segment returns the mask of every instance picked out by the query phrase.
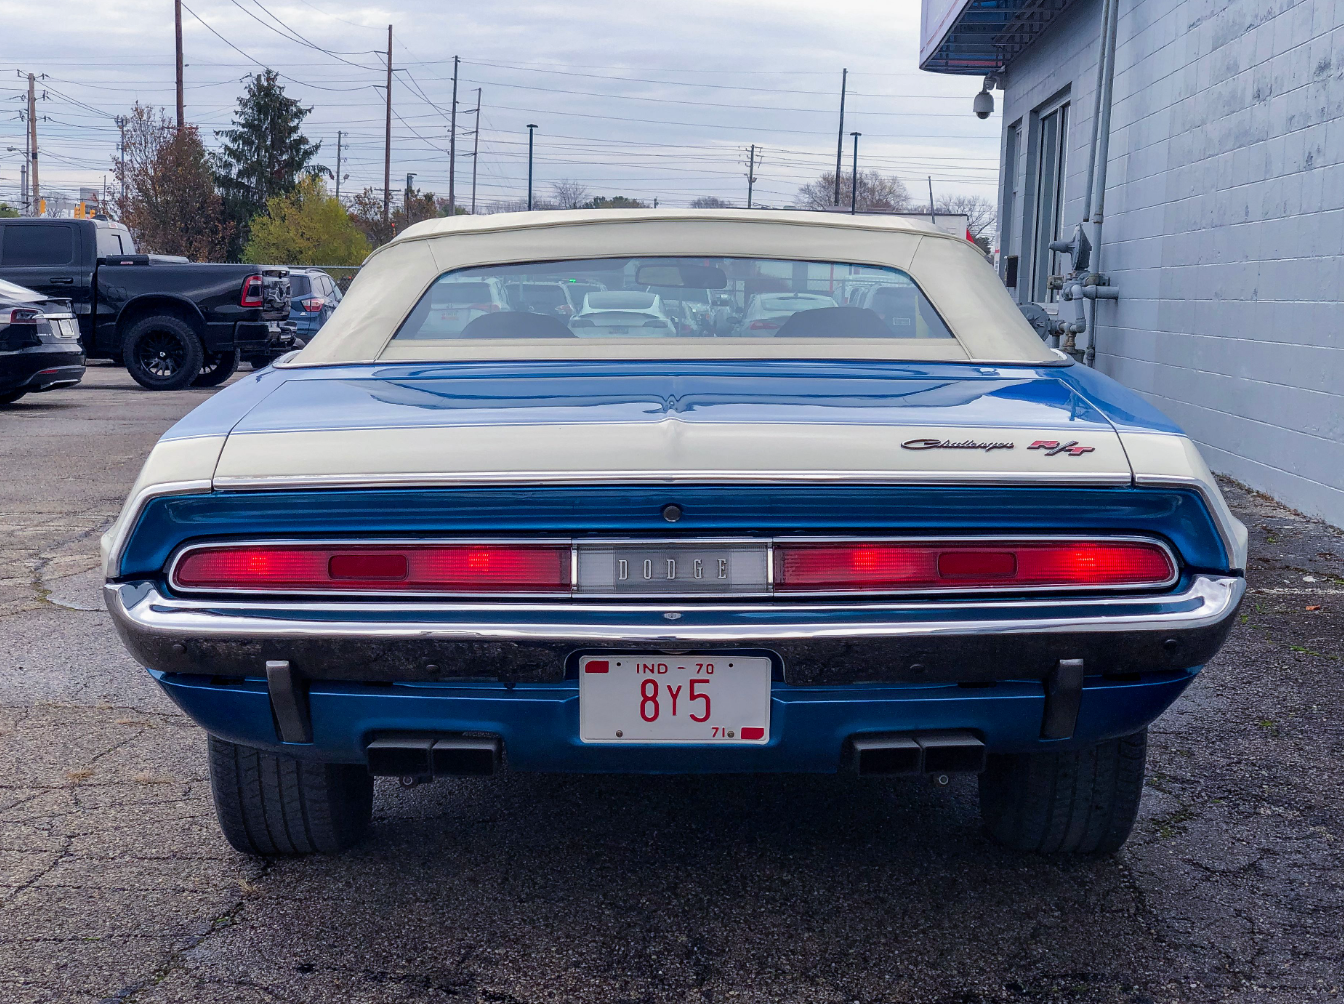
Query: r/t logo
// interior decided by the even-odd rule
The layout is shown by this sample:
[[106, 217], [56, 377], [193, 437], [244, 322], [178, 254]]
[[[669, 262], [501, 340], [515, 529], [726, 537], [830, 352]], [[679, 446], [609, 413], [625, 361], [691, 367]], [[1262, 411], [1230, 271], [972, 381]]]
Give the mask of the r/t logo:
[[1031, 450], [1044, 450], [1047, 456], [1053, 456], [1066, 452], [1069, 456], [1076, 457], [1089, 452], [1094, 452], [1095, 448], [1088, 446], [1079, 446], [1076, 440], [1064, 444], [1057, 441], [1035, 441], [1027, 448]]

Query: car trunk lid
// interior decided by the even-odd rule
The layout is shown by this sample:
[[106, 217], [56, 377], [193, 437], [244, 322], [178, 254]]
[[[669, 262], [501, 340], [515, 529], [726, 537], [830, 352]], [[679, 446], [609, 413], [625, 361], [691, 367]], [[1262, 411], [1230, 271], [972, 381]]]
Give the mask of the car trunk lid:
[[673, 373], [649, 363], [490, 364], [297, 370], [234, 426], [219, 460], [214, 483], [221, 488], [278, 484], [353, 484], [704, 480], [859, 481], [981, 481], [1128, 484], [1132, 473], [1119, 438], [1105, 416], [1046, 368], [800, 362], [683, 364]]

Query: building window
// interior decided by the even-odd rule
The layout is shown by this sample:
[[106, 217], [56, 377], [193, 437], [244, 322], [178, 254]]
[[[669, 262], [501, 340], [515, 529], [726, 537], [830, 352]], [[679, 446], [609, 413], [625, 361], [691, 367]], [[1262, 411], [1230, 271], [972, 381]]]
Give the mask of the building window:
[[1037, 302], [1047, 302], [1056, 299], [1056, 292], [1047, 289], [1047, 278], [1056, 272], [1058, 253], [1049, 251], [1049, 244], [1060, 238], [1065, 178], [1069, 105], [1067, 101], [1043, 109], [1038, 114], [1034, 154], [1035, 165], [1034, 218], [1028, 231], [1031, 241], [1031, 256], [1030, 299]]

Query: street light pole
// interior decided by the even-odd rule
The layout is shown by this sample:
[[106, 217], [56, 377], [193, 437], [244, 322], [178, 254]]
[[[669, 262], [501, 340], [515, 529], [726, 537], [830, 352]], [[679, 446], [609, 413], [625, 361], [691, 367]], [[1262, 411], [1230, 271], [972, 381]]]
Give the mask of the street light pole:
[[539, 127], [535, 124], [528, 124], [527, 129], [529, 130], [528, 151], [528, 176], [527, 199], [527, 210], [532, 211], [534, 202], [533, 195], [533, 184], [534, 174], [533, 170], [534, 160], [534, 136], [535, 130]]
[[857, 161], [858, 141], [861, 133], [856, 131], [851, 133], [853, 140], [852, 169], [851, 175], [851, 215], [856, 215], [857, 191], [857, 181], [858, 177], [857, 168]]

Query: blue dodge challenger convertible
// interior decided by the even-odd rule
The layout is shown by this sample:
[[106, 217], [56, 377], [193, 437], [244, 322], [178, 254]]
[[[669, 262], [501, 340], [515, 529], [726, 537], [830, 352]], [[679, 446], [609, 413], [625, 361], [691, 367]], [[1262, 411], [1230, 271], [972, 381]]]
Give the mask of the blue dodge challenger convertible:
[[[217, 817], [235, 848], [265, 854], [341, 850], [370, 824], [373, 775], [419, 780], [508, 770], [570, 772], [839, 772], [880, 775], [978, 774], [982, 819], [993, 838], [1017, 850], [1107, 852], [1120, 847], [1133, 825], [1143, 782], [1147, 726], [1180, 695], [1225, 639], [1243, 592], [1246, 537], [1190, 440], [1137, 396], [1042, 344], [972, 245], [911, 221], [782, 212], [636, 211], [526, 213], [425, 221], [374, 253], [329, 322], [309, 346], [217, 394], [172, 428], [155, 447], [104, 545], [107, 602], [125, 644], [185, 712], [206, 729]], [[502, 291], [523, 282], [589, 289], [570, 317], [512, 308]], [[672, 320], [709, 296], [732, 303], [732, 324], [696, 328]]]

